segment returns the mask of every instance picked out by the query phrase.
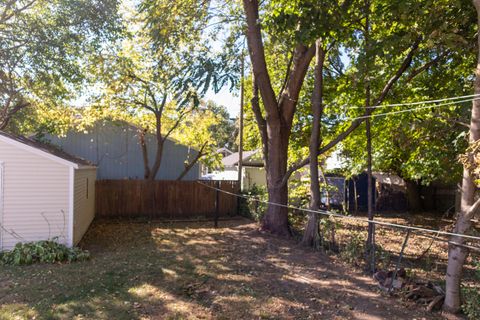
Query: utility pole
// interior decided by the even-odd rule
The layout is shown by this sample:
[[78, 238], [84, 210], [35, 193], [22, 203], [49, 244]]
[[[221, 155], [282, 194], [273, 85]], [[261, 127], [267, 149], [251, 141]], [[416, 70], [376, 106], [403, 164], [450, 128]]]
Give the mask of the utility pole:
[[[367, 185], [368, 189], [367, 194], [367, 200], [368, 220], [372, 222], [374, 218], [373, 205], [373, 201], [374, 197], [373, 190], [372, 165], [372, 150], [371, 127], [371, 119], [367, 117], [366, 122], [367, 156]], [[370, 61], [370, 25], [369, 17], [370, 9], [370, 0], [365, 0], [366, 19], [364, 32], [366, 49], [366, 85], [365, 91], [366, 93], [365, 106], [366, 114], [371, 106], [371, 94], [369, 65]], [[369, 222], [368, 229], [368, 233], [366, 249], [366, 257], [370, 257], [371, 269], [373, 274], [375, 271], [375, 225], [371, 222]]]
[[239, 157], [238, 162], [238, 180], [240, 191], [242, 191], [243, 187], [242, 183], [243, 179], [242, 180], [243, 162], [242, 164], [243, 158], [243, 126], [244, 126], [243, 122], [244, 114], [243, 110], [244, 100], [244, 64], [245, 56], [242, 51], [241, 60], [241, 77], [240, 100], [240, 104], [239, 127], [239, 149], [238, 153]]

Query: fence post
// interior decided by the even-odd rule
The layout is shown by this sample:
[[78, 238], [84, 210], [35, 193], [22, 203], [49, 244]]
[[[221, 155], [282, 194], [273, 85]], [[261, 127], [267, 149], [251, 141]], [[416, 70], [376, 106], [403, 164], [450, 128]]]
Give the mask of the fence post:
[[388, 293], [390, 293], [392, 289], [393, 285], [394, 282], [397, 277], [397, 275], [401, 262], [408, 240], [410, 236], [411, 231], [409, 228], [408, 230], [402, 246], [398, 259], [393, 276], [392, 275], [392, 280], [388, 289]]
[[219, 200], [220, 196], [219, 194], [220, 182], [216, 180], [215, 185], [217, 189], [215, 191], [215, 206], [214, 223], [214, 227], [216, 228], [218, 227], [219, 211], [220, 210], [219, 205]]
[[[234, 204], [236, 205], [232, 206], [232, 210], [230, 216], [238, 216], [240, 211], [240, 197], [238, 197], [233, 195], [229, 198], [231, 199], [235, 199], [230, 203], [236, 203]], [[233, 181], [231, 183], [231, 187], [232, 193], [236, 194], [240, 194], [240, 193], [237, 188], [237, 184], [239, 184]]]

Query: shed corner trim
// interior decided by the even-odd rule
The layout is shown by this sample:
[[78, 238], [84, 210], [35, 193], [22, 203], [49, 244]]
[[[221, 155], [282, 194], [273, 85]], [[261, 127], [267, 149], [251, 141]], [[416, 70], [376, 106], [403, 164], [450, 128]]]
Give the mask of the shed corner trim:
[[69, 169], [69, 209], [68, 218], [69, 216], [68, 223], [68, 233], [69, 233], [67, 241], [69, 247], [73, 247], [74, 243], [74, 193], [75, 173], [75, 169], [72, 165]]

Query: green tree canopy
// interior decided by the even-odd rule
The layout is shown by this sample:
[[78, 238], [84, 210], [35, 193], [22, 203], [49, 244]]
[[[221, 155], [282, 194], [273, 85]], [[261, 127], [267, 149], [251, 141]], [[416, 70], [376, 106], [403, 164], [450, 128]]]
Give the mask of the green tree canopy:
[[67, 102], [77, 98], [76, 93], [85, 80], [83, 67], [85, 62], [85, 57], [101, 50], [103, 45], [114, 37], [119, 25], [117, 11], [118, 4], [116, 0], [99, 1], [83, 0], [56, 0], [52, 1], [38, 0], [1, 0], [0, 5], [0, 129], [5, 128], [13, 115], [22, 109], [33, 104], [48, 104], [52, 105]]

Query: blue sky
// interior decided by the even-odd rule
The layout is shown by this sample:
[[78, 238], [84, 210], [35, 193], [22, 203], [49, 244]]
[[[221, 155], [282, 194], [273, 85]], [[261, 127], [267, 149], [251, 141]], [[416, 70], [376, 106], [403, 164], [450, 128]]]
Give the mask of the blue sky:
[[229, 92], [228, 88], [224, 87], [221, 91], [216, 94], [210, 89], [207, 93], [205, 97], [206, 100], [211, 100], [220, 105], [224, 105], [229, 113], [231, 118], [234, 118], [238, 116], [240, 108], [240, 100], [238, 92], [233, 93]]

